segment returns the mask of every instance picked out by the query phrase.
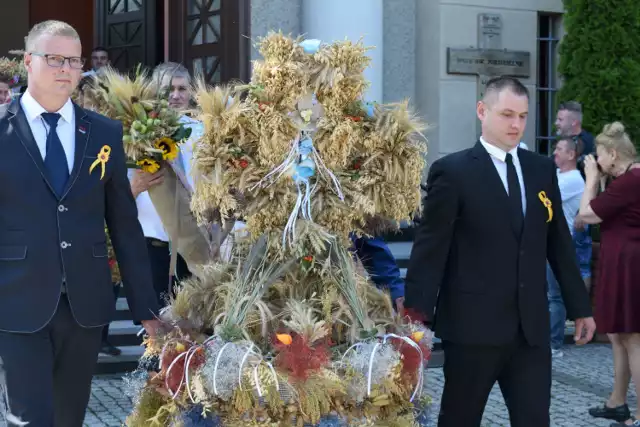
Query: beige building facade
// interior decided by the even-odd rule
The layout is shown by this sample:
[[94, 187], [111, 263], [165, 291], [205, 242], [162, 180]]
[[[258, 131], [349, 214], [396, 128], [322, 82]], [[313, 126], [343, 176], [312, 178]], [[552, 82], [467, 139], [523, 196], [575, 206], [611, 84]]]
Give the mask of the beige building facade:
[[[476, 104], [487, 78], [492, 75], [515, 73], [531, 92], [530, 113], [524, 142], [531, 148], [547, 154], [555, 112], [555, 92], [559, 83], [556, 73], [558, 43], [561, 36], [562, 0], [369, 0], [342, 2], [311, 0], [251, 0], [251, 38], [265, 34], [269, 29], [281, 29], [284, 33], [305, 34], [311, 38], [335, 38], [353, 37], [358, 30], [365, 40], [377, 40], [373, 67], [379, 68], [369, 75], [382, 80], [371, 82], [376, 91], [370, 94], [376, 101], [393, 102], [407, 98], [431, 126], [427, 134], [429, 141], [429, 161], [473, 145], [481, 131], [476, 116]], [[467, 74], [462, 74], [452, 59], [485, 62], [480, 64], [475, 63], [465, 66]], [[462, 57], [449, 58], [449, 50], [455, 53], [464, 50]], [[492, 60], [498, 66], [486, 67], [486, 60]], [[347, 19], [336, 20], [334, 15], [339, 14]], [[480, 49], [500, 51], [492, 54]], [[254, 50], [251, 57], [256, 58], [257, 54]], [[377, 10], [373, 13], [365, 8]]]
[[[123, 50], [112, 39], [109, 25], [117, 26], [125, 18], [148, 29], [134, 33], [147, 35], [139, 40], [123, 40], [124, 45], [137, 47], [129, 52], [130, 63], [140, 61], [153, 65], [165, 59], [183, 62], [191, 69], [199, 64], [211, 64], [212, 82], [248, 77], [250, 60], [258, 57], [256, 50], [243, 48], [242, 40], [254, 40], [272, 30], [329, 41], [347, 38], [356, 40], [362, 37], [365, 44], [375, 47], [370, 53], [373, 60], [365, 75], [372, 82], [367, 95], [368, 101], [393, 102], [409, 99], [417, 111], [432, 126], [427, 134], [429, 141], [429, 161], [473, 145], [480, 132], [475, 110], [484, 82], [491, 74], [515, 73], [531, 91], [530, 115], [524, 141], [531, 149], [547, 153], [555, 114], [555, 92], [559, 83], [556, 73], [558, 44], [561, 34], [563, 0], [214, 0], [209, 13], [202, 12], [204, 5], [211, 3], [200, 0], [83, 0], [83, 4], [95, 12], [93, 21], [65, 16], [59, 9], [45, 10], [49, 3], [43, 0], [14, 1], [0, 0], [1, 15], [10, 17], [0, 29], [0, 54], [20, 46], [29, 26], [42, 19], [67, 19], [75, 25], [83, 27], [75, 21], [93, 24], [82, 30], [85, 47], [104, 45], [115, 54]], [[221, 33], [212, 44], [190, 35], [190, 24], [180, 31], [182, 19], [189, 24], [200, 21]], [[173, 7], [182, 16], [176, 19]], [[221, 64], [222, 71], [212, 69]], [[111, 3], [121, 5], [113, 10]], [[199, 12], [190, 16], [192, 9]]]

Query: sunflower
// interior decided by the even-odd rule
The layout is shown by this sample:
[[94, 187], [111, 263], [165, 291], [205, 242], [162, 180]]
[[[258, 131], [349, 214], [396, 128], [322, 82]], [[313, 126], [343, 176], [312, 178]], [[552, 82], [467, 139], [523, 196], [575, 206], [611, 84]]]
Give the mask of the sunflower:
[[160, 164], [156, 161], [152, 159], [143, 159], [141, 160], [136, 162], [137, 165], [141, 167], [142, 170], [149, 173], [153, 173], [157, 172], [160, 168]]
[[178, 153], [178, 147], [176, 142], [172, 139], [168, 137], [164, 137], [159, 139], [155, 143], [155, 147], [162, 150], [162, 155], [164, 160], [173, 160], [177, 157]]

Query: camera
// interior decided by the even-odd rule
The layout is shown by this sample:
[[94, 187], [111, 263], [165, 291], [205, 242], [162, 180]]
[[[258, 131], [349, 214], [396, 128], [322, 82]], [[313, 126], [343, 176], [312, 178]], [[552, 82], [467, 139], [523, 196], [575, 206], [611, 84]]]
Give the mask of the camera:
[[[584, 179], [585, 175], [584, 170], [585, 163], [585, 159], [588, 154], [582, 154], [578, 159], [577, 163], [577, 167]], [[602, 172], [602, 170], [600, 166], [597, 162], [598, 161], [598, 157], [596, 153], [591, 153], [595, 160], [599, 171]]]

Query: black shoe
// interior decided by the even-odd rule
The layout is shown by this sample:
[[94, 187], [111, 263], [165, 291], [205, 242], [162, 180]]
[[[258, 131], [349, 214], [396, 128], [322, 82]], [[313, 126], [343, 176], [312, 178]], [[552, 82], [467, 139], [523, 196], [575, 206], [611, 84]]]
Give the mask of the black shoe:
[[603, 418], [612, 420], [620, 422], [623, 422], [631, 418], [630, 410], [627, 404], [622, 405], [614, 408], [610, 408], [603, 404], [602, 406], [591, 408], [588, 411], [591, 416], [597, 418]]
[[100, 352], [106, 354], [113, 356], [118, 356], [120, 355], [122, 351], [118, 348], [107, 342], [103, 342], [101, 348]]

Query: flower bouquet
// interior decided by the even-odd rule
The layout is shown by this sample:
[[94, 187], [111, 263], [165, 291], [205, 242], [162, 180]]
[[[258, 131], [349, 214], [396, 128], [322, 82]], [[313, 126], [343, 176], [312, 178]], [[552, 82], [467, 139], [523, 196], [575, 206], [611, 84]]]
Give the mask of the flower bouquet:
[[[189, 209], [191, 191], [182, 164], [179, 160], [179, 146], [191, 136], [191, 129], [182, 124], [179, 113], [170, 108], [166, 99], [161, 99], [156, 86], [149, 76], [138, 69], [132, 77], [123, 75], [111, 68], [97, 76], [89, 89], [85, 90], [85, 99], [97, 111], [113, 119], [121, 121], [123, 126], [123, 145], [131, 168], [140, 169], [149, 173], [155, 173], [164, 168], [164, 182], [149, 189], [148, 193], [174, 246], [194, 272], [201, 265], [206, 263], [217, 250], [220, 242], [213, 241], [210, 228], [198, 225]], [[175, 266], [175, 252], [172, 264]]]

